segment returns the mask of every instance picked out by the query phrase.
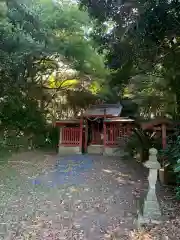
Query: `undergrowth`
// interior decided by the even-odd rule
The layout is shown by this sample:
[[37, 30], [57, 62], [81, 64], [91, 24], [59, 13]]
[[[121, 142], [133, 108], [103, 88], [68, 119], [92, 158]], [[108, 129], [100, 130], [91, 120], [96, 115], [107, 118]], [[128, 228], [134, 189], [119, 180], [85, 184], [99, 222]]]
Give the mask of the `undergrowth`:
[[39, 149], [48, 150], [53, 149], [53, 150], [57, 148], [58, 138], [58, 129], [50, 127], [48, 128], [47, 128], [41, 132], [37, 133], [37, 135], [33, 133], [29, 134], [22, 132], [24, 131], [14, 130], [9, 130], [7, 129], [3, 131], [1, 131], [0, 136], [0, 164], [2, 164], [6, 163], [9, 158], [12, 154], [12, 153], [29, 150], [35, 149]]

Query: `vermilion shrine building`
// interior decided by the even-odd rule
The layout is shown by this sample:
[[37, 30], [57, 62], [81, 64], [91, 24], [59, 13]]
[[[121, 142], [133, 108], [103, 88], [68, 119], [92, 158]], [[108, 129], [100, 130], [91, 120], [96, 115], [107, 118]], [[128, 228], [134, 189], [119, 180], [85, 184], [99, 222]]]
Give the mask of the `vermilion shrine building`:
[[[131, 134], [134, 123], [134, 120], [128, 117], [124, 116], [123, 112], [123, 108], [121, 104], [102, 104], [98, 105], [95, 105], [85, 111], [86, 112], [76, 119], [62, 120], [56, 122], [56, 126], [58, 126], [60, 130], [59, 139], [59, 154], [70, 154], [75, 153], [80, 154], [85, 153], [98, 154], [102, 154], [111, 156], [115, 155], [119, 155], [123, 152], [123, 148], [127, 139]], [[118, 146], [122, 146], [122, 151], [120, 147]]]

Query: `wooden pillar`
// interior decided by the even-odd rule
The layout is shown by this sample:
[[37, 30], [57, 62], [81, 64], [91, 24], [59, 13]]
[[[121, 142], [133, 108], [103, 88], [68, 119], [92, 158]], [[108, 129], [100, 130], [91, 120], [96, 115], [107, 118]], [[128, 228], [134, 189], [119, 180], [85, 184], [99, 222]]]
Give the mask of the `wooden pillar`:
[[60, 152], [60, 148], [62, 143], [62, 127], [60, 125], [59, 130], [59, 139], [57, 152], [59, 153]]
[[61, 145], [62, 141], [62, 127], [60, 125], [59, 132], [59, 145]]
[[166, 147], [166, 125], [164, 124], [162, 124], [162, 148], [165, 149]]
[[79, 152], [82, 153], [82, 146], [83, 142], [82, 144], [83, 136], [83, 117], [81, 112], [80, 126], [80, 133], [79, 146]]
[[[166, 125], [164, 124], [163, 123], [161, 127], [162, 135], [162, 148], [165, 149], [166, 147]], [[165, 173], [163, 168], [163, 172], [161, 172], [161, 179], [164, 184], [165, 179], [164, 181], [165, 177]], [[164, 167], [165, 160], [163, 157], [162, 162], [162, 166]]]
[[106, 137], [107, 139], [106, 132], [106, 121], [105, 123], [106, 115], [106, 109], [104, 109], [104, 115], [103, 128], [104, 132], [103, 145], [104, 151], [105, 153], [106, 141]]
[[88, 123], [86, 119], [85, 126], [85, 141], [84, 152], [87, 153], [88, 137]]

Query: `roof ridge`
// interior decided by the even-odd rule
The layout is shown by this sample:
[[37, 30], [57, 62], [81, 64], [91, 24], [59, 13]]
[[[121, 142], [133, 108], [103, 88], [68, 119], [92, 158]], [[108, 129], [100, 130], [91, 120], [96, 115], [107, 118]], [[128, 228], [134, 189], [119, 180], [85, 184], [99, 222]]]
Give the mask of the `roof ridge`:
[[104, 108], [117, 107], [121, 107], [123, 106], [119, 103], [115, 103], [117, 104], [101, 104], [95, 105], [91, 105], [89, 109], [96, 108]]

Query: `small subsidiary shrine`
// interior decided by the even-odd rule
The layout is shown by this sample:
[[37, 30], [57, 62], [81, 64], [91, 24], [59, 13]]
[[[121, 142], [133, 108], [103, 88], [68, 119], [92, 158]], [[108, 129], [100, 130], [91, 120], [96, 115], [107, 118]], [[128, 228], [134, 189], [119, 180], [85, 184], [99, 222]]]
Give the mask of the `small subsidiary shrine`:
[[55, 125], [59, 127], [59, 154], [71, 154], [75, 153], [80, 154], [84, 153], [97, 154], [102, 154], [111, 156], [116, 155], [121, 155], [121, 151], [123, 151], [123, 147], [131, 134], [134, 123], [134, 121], [132, 118], [127, 116], [127, 111], [124, 111], [123, 105], [119, 104], [101, 104], [92, 106], [84, 112], [81, 116], [76, 119], [62, 120], [57, 121]]

